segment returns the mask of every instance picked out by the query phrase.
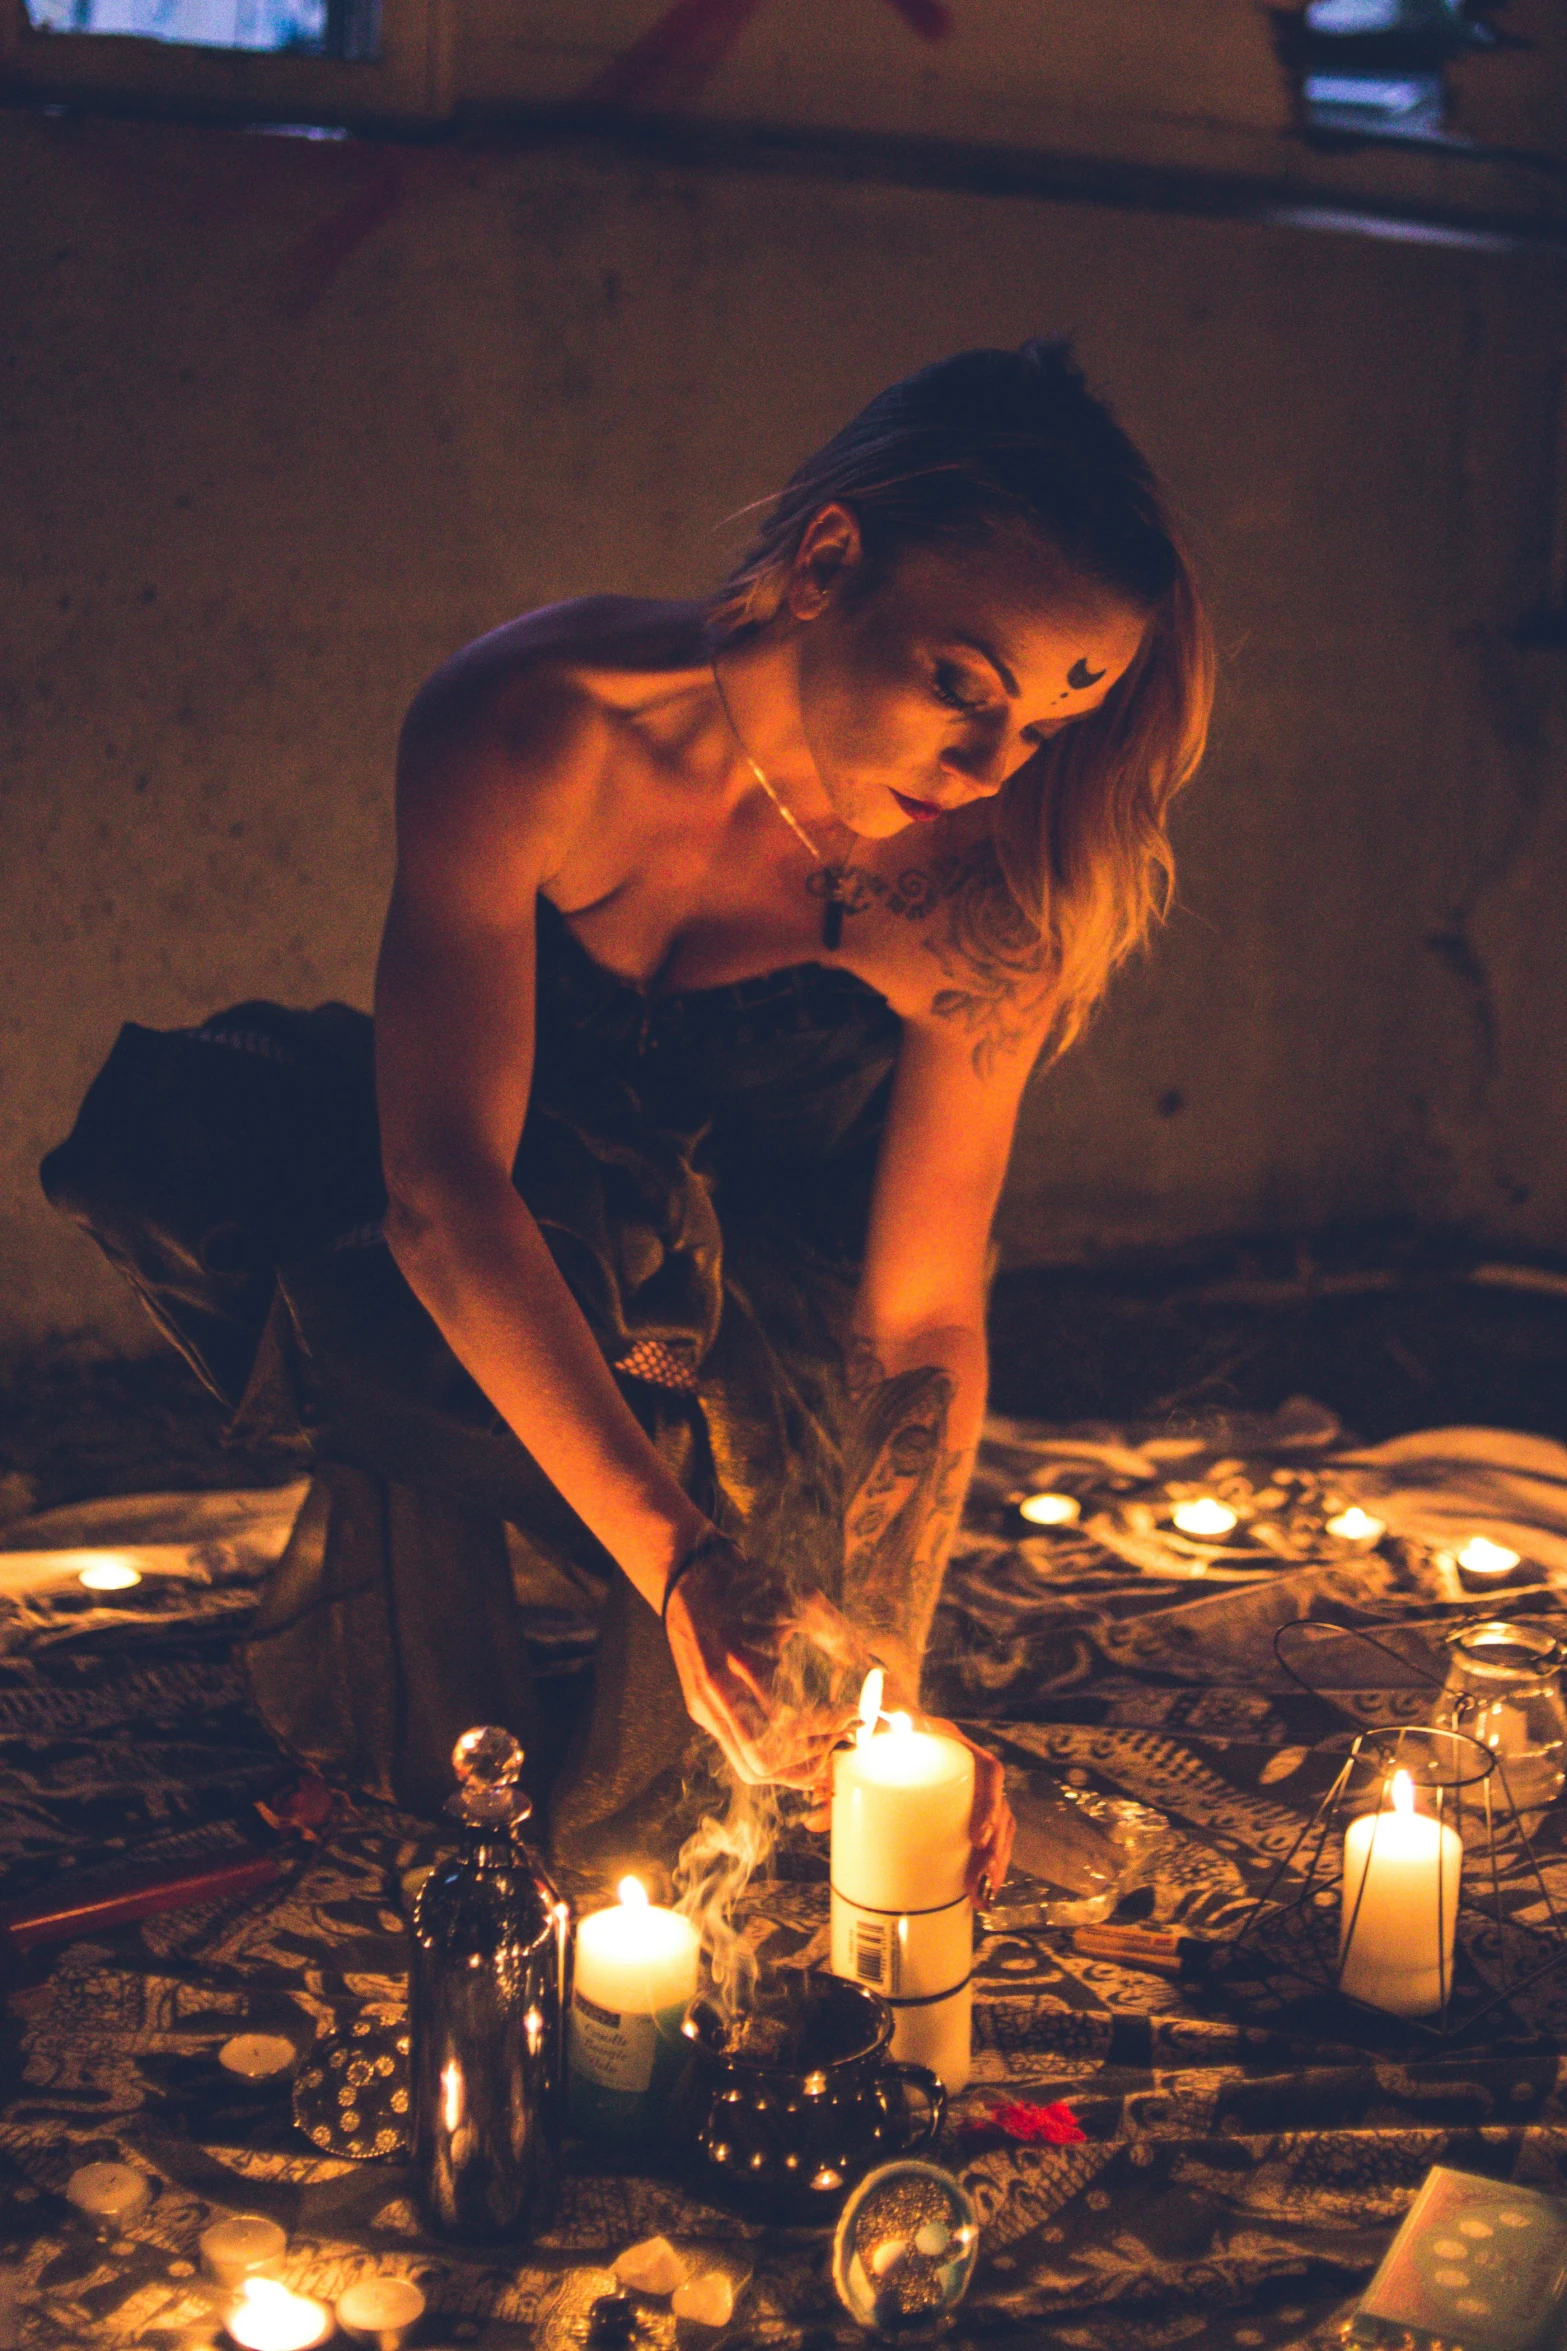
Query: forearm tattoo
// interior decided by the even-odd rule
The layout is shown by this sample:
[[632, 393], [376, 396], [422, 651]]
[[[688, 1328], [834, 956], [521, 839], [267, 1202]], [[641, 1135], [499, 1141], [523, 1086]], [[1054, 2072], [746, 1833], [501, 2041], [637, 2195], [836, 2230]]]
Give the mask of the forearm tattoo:
[[950, 1443], [949, 1424], [956, 1383], [944, 1367], [926, 1366], [889, 1376], [868, 1348], [861, 1347], [851, 1361], [850, 1377], [857, 1408], [847, 1454], [843, 1601], [846, 1612], [890, 1662], [900, 1664], [916, 1683], [964, 1490], [964, 1452]]

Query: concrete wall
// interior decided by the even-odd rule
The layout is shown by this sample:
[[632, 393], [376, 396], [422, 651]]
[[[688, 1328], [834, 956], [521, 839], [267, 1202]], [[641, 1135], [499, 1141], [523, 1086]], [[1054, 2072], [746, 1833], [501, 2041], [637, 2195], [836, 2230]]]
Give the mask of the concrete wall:
[[886, 379], [946, 349], [1064, 326], [1167, 475], [1205, 559], [1226, 654], [1215, 750], [1181, 821], [1182, 909], [1148, 967], [1128, 977], [1092, 1038], [1029, 1099], [1003, 1231], [1017, 1262], [1252, 1226], [1401, 1211], [1472, 1219], [1501, 1239], [1567, 1249], [1567, 1077], [1555, 1047], [1567, 1009], [1567, 944], [1556, 901], [1567, 830], [1563, 652], [1518, 649], [1508, 634], [1546, 590], [1560, 260], [1059, 205], [649, 166], [589, 148], [479, 154], [12, 115], [0, 120], [4, 343], [0, 606], [10, 647], [0, 692], [0, 1342], [77, 1332], [129, 1345], [141, 1326], [91, 1252], [45, 1210], [33, 1174], [124, 1018], [175, 1025], [244, 994], [365, 1000], [390, 860], [389, 760], [402, 705], [448, 650], [521, 607], [595, 586], [678, 593], [709, 578], [731, 543], [713, 530]]

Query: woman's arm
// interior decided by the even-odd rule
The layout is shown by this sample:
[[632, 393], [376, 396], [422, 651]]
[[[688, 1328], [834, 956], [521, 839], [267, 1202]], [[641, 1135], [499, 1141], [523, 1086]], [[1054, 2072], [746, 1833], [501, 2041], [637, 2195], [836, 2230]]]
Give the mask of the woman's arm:
[[513, 715], [489, 702], [471, 711], [450, 690], [421, 696], [404, 731], [398, 773], [398, 867], [376, 984], [377, 1091], [388, 1198], [386, 1237], [397, 1264], [457, 1355], [555, 1485], [656, 1609], [675, 1561], [706, 1527], [637, 1424], [511, 1177], [532, 1079], [537, 895], [592, 798], [605, 750], [602, 722], [579, 695], [539, 680]]
[[[549, 1478], [656, 1611], [663, 1607], [672, 1574], [702, 1544], [699, 1566], [670, 1597], [665, 1621], [688, 1709], [745, 1777], [811, 1778], [836, 1724], [778, 1715], [769, 1687], [790, 1596], [721, 1538], [672, 1476], [631, 1412], [512, 1177], [530, 1092], [533, 1053], [537, 898], [572, 841], [592, 826], [613, 751], [609, 721], [569, 685], [531, 677], [512, 705], [438, 683], [414, 704], [399, 753], [397, 874], [375, 989], [377, 1085], [388, 1202], [386, 1237], [398, 1266], [453, 1350]], [[824, 1601], [803, 1628], [827, 1652], [849, 1647], [847, 1631]]]
[[[985, 1312], [991, 1227], [1004, 1179], [1022, 1090], [1049, 1025], [1049, 989], [1038, 957], [1013, 951], [1008, 969], [984, 954], [968, 899], [975, 890], [1002, 887], [988, 856], [963, 861], [921, 947], [925, 984], [903, 994], [905, 1032], [876, 1184], [850, 1364], [855, 1411], [847, 1461], [843, 1606], [884, 1663], [903, 1703], [916, 1707], [922, 1663], [952, 1538], [961, 1515], [985, 1410], [987, 1375]], [[1001, 1884], [1012, 1833], [998, 1764], [983, 1759], [976, 1795], [974, 1875]]]

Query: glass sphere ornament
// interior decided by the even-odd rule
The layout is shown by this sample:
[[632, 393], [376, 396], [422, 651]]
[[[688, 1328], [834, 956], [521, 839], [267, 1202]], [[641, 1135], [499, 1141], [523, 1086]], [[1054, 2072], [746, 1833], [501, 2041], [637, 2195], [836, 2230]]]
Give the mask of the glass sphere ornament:
[[980, 2231], [974, 2202], [956, 2179], [934, 2164], [904, 2159], [874, 2170], [856, 2187], [843, 2208], [834, 2239], [832, 2273], [838, 2297], [858, 2325], [885, 2340], [916, 2340], [937, 2333], [967, 2293], [977, 2257]]

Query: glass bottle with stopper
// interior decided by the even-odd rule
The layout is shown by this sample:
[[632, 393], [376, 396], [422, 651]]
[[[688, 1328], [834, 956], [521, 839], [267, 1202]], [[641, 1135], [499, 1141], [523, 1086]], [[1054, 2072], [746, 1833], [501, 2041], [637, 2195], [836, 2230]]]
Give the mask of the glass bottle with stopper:
[[562, 2095], [561, 2039], [570, 1910], [519, 1836], [532, 1805], [518, 1784], [524, 1756], [516, 1739], [493, 1725], [468, 1731], [455, 1745], [453, 1760], [459, 1786], [446, 1808], [466, 1832], [462, 1856], [432, 1871], [415, 1905], [410, 1993], [413, 2158], [420, 2194], [431, 2225], [445, 2236], [469, 2242], [509, 2241], [527, 2236], [548, 2214], [557, 2178]]

